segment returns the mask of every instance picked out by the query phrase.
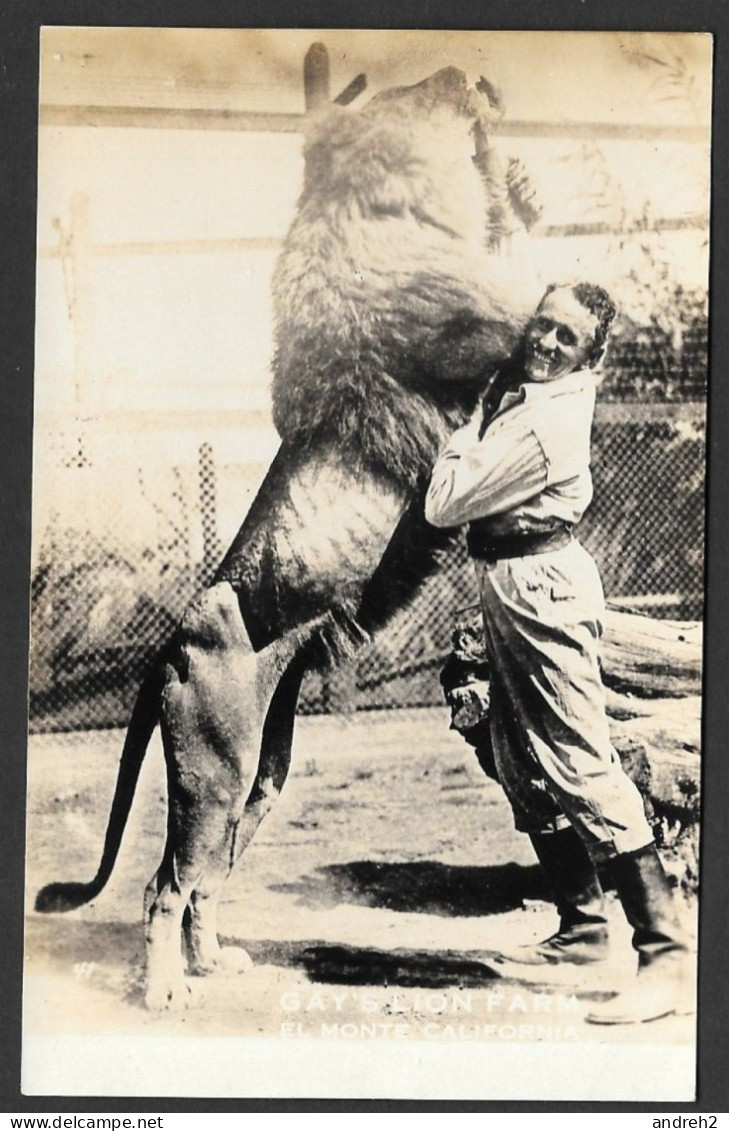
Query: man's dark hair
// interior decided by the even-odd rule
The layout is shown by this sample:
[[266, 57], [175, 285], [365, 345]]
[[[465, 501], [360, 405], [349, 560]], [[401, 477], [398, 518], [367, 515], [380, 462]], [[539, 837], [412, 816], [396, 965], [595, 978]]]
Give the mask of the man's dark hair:
[[559, 289], [569, 289], [580, 304], [596, 317], [598, 321], [591, 349], [586, 360], [590, 368], [599, 361], [603, 355], [610, 327], [617, 313], [617, 309], [612, 299], [605, 289], [598, 285], [585, 282], [574, 284], [552, 284], [545, 290], [545, 295]]

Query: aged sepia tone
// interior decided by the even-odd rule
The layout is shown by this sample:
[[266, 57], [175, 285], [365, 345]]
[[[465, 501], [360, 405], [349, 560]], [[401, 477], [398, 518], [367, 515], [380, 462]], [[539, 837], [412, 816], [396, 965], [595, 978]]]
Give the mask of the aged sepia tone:
[[[40, 103], [34, 502], [23, 1091], [34, 1094], [689, 1100], [695, 1081], [694, 987], [698, 888], [711, 38], [699, 34], [192, 30], [54, 27], [43, 30]], [[600, 913], [600, 961], [525, 956], [559, 929], [554, 891], [514, 818], [489, 751], [493, 728], [476, 578], [462, 529], [424, 519], [425, 487], [438, 454], [519, 344], [546, 286], [605, 288], [618, 307], [599, 370], [592, 443], [593, 499], [576, 533], [597, 564], [607, 602], [601, 657], [612, 747], [638, 789], [674, 907], [687, 992], [649, 1014], [596, 1025], [617, 992], [636, 983], [635, 926], [619, 880]], [[110, 823], [119, 759], [131, 719], [126, 756]], [[155, 725], [161, 710], [170, 778]]]

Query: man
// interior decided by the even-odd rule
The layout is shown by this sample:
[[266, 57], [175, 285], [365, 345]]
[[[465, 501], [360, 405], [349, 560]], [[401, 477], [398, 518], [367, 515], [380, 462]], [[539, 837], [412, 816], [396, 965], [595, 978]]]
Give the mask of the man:
[[638, 790], [624, 772], [610, 742], [598, 659], [604, 609], [602, 588], [595, 562], [572, 534], [591, 499], [590, 437], [595, 398], [595, 367], [603, 355], [615, 307], [603, 288], [582, 283], [548, 289], [527, 328], [520, 348], [488, 390], [482, 408], [468, 424], [454, 434], [434, 466], [425, 504], [426, 519], [440, 528], [468, 522], [468, 546], [477, 571], [491, 679], [490, 730], [498, 776], [514, 811], [516, 828], [528, 833], [555, 895], [560, 921], [558, 933], [536, 946], [524, 948], [517, 961], [528, 964], [587, 963], [607, 956], [608, 926], [597, 866], [608, 871], [632, 928], [639, 973], [632, 987], [592, 1011], [588, 1020], [604, 1023], [643, 1021], [686, 1010], [687, 947], [675, 911], [671, 889], [657, 853]]

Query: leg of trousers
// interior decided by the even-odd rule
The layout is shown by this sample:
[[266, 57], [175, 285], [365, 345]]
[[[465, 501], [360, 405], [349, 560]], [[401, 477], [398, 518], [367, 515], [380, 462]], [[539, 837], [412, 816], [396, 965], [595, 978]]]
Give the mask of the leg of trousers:
[[531, 833], [573, 825], [596, 862], [644, 847], [653, 840], [639, 792], [624, 772], [610, 741], [599, 664], [599, 640], [604, 612], [602, 589], [595, 564], [589, 554], [576, 542], [564, 548], [529, 557], [503, 560], [492, 565], [476, 562], [491, 671], [490, 726], [499, 779], [512, 806], [517, 829]]

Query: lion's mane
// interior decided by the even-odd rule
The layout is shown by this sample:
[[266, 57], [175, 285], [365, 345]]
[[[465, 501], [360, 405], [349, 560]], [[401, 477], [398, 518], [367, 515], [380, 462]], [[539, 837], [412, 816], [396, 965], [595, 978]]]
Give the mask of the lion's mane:
[[[440, 446], [473, 406], [488, 376], [511, 354], [532, 306], [534, 280], [493, 249], [492, 226], [506, 184], [495, 177], [494, 149], [483, 145], [490, 123], [481, 88], [469, 88], [463, 73], [448, 67], [415, 86], [384, 91], [359, 112], [332, 105], [309, 121], [304, 149], [305, 175], [297, 210], [274, 272], [275, 344], [273, 386], [274, 420], [283, 444], [215, 578], [228, 581], [237, 592], [247, 630], [256, 649], [306, 625], [311, 665], [349, 654], [411, 597], [435, 563], [434, 552], [447, 536], [426, 525], [420, 496]], [[352, 490], [352, 507], [334, 517], [326, 511], [333, 483]], [[385, 533], [376, 523], [394, 521], [381, 561], [371, 551]], [[368, 493], [389, 502], [390, 510], [367, 506]], [[324, 530], [326, 554], [314, 535]]]
[[364, 466], [409, 489], [425, 478], [445, 437], [470, 409], [490, 367], [510, 354], [527, 315], [530, 300], [528, 280], [519, 279], [511, 266], [489, 249], [489, 189], [473, 159], [473, 111], [464, 76], [450, 68], [428, 84], [380, 95], [359, 112], [332, 105], [311, 122], [305, 142], [305, 180], [296, 215], [274, 272], [275, 338], [273, 393], [274, 422], [282, 438], [304, 451], [331, 444]]

